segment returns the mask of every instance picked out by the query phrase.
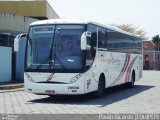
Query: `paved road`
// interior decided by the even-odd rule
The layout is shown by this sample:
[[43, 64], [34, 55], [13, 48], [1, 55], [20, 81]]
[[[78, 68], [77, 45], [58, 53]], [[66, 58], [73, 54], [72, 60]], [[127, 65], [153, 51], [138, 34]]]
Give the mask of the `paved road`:
[[80, 113], [99, 114], [108, 113], [106, 114], [113, 113], [160, 113], [160, 72], [156, 71], [144, 71], [143, 79], [141, 81], [137, 81], [135, 87], [131, 89], [125, 89], [121, 87], [116, 87], [109, 89], [107, 89], [104, 97], [102, 98], [97, 99], [93, 99], [91, 95], [79, 96], [63, 96], [54, 98], [54, 99], [49, 97], [45, 95], [41, 96], [36, 95], [27, 93], [22, 90], [2, 91], [0, 91], [0, 113], [19, 114], [23, 113], [26, 114], [34, 114], [39, 113], [41, 114], [46, 113], [51, 114], [55, 113], [57, 114], [61, 113], [66, 114], [72, 113], [73, 114]]

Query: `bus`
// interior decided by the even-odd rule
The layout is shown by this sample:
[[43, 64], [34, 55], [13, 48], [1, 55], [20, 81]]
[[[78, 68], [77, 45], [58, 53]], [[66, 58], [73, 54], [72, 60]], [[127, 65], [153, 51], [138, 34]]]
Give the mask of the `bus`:
[[[45, 20], [34, 22], [30, 24], [29, 31], [26, 35], [27, 42], [26, 45], [25, 62], [24, 79], [25, 91], [36, 94], [41, 95], [47, 95], [51, 96], [58, 95], [77, 95], [89, 93], [93, 92], [96, 97], [103, 97], [105, 88], [111, 87], [123, 84], [125, 84], [125, 86], [130, 88], [134, 86], [134, 82], [142, 78], [143, 65], [142, 56], [142, 41], [139, 36], [126, 32], [122, 31], [122, 30], [108, 25], [104, 25], [99, 23], [85, 20], [52, 19], [50, 20]], [[16, 42], [15, 46], [18, 46], [18, 42]], [[20, 38], [20, 35], [16, 39]]]

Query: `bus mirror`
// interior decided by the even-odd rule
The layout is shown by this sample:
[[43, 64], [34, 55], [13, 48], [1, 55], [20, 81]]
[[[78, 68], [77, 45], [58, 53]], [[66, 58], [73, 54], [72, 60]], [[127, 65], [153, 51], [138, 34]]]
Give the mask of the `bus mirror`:
[[19, 51], [19, 42], [21, 38], [22, 37], [26, 37], [27, 34], [20, 34], [16, 36], [14, 40], [14, 51], [17, 52]]
[[87, 32], [89, 31], [85, 32], [86, 36], [87, 37], [91, 37], [91, 32]]
[[91, 32], [84, 32], [81, 37], [81, 50], [86, 50], [87, 46], [87, 37], [91, 37]]

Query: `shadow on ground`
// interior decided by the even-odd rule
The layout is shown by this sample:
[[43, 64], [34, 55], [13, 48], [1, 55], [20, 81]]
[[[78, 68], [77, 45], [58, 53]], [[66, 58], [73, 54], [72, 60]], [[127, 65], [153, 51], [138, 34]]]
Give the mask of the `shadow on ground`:
[[40, 99], [35, 99], [27, 102], [30, 102], [30, 104], [34, 103], [51, 104], [63, 104], [80, 105], [101, 105], [103, 107], [110, 104], [121, 101], [122, 100], [126, 99], [133, 96], [150, 89], [154, 87], [154, 86], [137, 85], [135, 85], [135, 87], [130, 89], [126, 89], [121, 86], [118, 86], [106, 89], [105, 91], [105, 95], [101, 98], [95, 98], [90, 94], [74, 96], [60, 96], [48, 97]]

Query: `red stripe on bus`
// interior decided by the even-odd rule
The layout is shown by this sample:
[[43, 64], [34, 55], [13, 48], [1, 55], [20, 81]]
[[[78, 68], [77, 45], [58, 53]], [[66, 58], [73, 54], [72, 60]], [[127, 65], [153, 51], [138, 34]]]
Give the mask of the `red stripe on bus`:
[[121, 79], [126, 71], [130, 61], [130, 53], [126, 54], [126, 56], [125, 63], [120, 73], [113, 83], [110, 85], [112, 86]]

